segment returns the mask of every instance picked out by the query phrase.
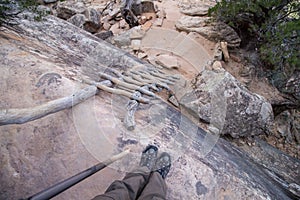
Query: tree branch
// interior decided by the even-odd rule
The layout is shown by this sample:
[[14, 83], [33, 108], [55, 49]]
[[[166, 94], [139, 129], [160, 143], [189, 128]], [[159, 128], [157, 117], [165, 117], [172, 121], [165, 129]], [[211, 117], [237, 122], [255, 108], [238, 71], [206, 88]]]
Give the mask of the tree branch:
[[21, 124], [38, 119], [53, 113], [66, 109], [70, 108], [82, 102], [95, 95], [97, 91], [97, 87], [93, 86], [89, 86], [67, 97], [66, 97], [51, 101], [41, 105], [35, 107], [19, 109], [6, 109], [0, 110], [0, 126], [2, 125], [13, 124]]

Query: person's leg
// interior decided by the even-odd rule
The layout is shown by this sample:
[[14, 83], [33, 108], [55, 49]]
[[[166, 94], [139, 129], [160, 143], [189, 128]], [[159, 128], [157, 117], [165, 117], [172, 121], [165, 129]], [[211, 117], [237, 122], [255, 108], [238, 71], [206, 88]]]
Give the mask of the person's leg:
[[150, 175], [150, 173], [144, 166], [133, 172], [129, 173], [125, 176], [123, 180], [118, 180], [113, 182], [105, 192], [104, 194], [95, 197], [93, 200], [104, 200], [108, 199], [119, 200], [135, 200], [141, 193], [141, 192], [145, 186], [148, 182]]
[[162, 177], [158, 172], [153, 172], [151, 175], [148, 183], [142, 192], [138, 199], [138, 200], [142, 200], [159, 199], [166, 199], [166, 196], [167, 186], [164, 179]]
[[141, 193], [145, 186], [148, 182], [150, 177], [150, 173], [155, 164], [156, 159], [158, 150], [157, 147], [150, 145], [142, 152], [142, 155], [140, 164], [140, 168], [134, 171], [129, 173], [125, 176], [123, 180], [119, 181], [114, 181], [109, 187], [104, 194], [95, 197], [93, 200], [135, 200]]
[[164, 152], [160, 156], [157, 160], [156, 163], [155, 167], [156, 171], [152, 172], [147, 185], [146, 185], [138, 199], [139, 200], [152, 200], [156, 199], [165, 200], [166, 198], [167, 190], [167, 186], [164, 179], [165, 179], [170, 169], [171, 165], [171, 159], [170, 155]]

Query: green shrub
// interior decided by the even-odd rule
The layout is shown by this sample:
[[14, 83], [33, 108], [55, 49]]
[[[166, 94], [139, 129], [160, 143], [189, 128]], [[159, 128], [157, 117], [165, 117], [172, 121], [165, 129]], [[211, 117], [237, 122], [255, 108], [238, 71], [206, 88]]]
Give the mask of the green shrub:
[[295, 70], [300, 70], [300, 61], [299, 57], [300, 47], [300, 0], [223, 0], [209, 10], [209, 14], [217, 20], [225, 22], [235, 29], [242, 39], [242, 47], [249, 46], [258, 50], [261, 59], [267, 69], [273, 70], [275, 74], [281, 73], [281, 81], [283, 81], [293, 74]]
[[37, 20], [42, 18], [43, 15], [44, 14], [37, 11], [38, 2], [35, 0], [0, 0], [0, 25], [3, 23], [9, 23], [9, 20], [13, 17], [17, 15], [19, 13], [25, 10], [29, 10], [34, 12], [38, 15], [34, 17], [37, 19]]
[[8, 16], [6, 13], [8, 12], [10, 8], [9, 5], [10, 4], [9, 0], [0, 0], [0, 24], [1, 24], [5, 21], [7, 20]]

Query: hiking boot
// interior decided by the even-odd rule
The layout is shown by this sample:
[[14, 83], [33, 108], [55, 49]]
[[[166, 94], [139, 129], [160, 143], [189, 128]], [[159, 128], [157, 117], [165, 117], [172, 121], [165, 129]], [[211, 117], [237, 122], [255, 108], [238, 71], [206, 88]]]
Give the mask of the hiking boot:
[[145, 150], [142, 153], [140, 164], [141, 167], [145, 166], [151, 171], [152, 171], [155, 165], [157, 156], [158, 149], [157, 147], [153, 145], [148, 145], [150, 146], [147, 146]]
[[165, 152], [163, 152], [157, 159], [156, 161], [155, 168], [157, 172], [161, 175], [163, 179], [165, 179], [167, 175], [168, 174], [171, 167], [171, 158], [169, 154]]

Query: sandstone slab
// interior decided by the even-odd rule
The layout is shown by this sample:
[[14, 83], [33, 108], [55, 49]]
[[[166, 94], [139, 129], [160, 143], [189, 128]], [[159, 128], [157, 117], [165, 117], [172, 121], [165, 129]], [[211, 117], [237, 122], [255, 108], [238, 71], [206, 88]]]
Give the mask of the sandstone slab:
[[211, 18], [207, 17], [202, 17], [182, 16], [177, 22], [175, 26], [179, 30], [190, 32], [196, 32], [208, 39], [211, 40], [218, 42], [219, 41], [225, 41], [228, 43], [228, 47], [238, 47], [240, 44], [241, 40], [236, 32], [229, 26], [224, 23], [218, 22], [219, 23], [211, 22]]
[[184, 14], [191, 16], [204, 16], [208, 14], [208, 10], [214, 5], [210, 4], [201, 2], [202, 3], [193, 3], [181, 4], [180, 7], [180, 11]]

